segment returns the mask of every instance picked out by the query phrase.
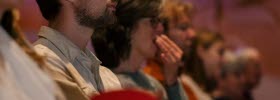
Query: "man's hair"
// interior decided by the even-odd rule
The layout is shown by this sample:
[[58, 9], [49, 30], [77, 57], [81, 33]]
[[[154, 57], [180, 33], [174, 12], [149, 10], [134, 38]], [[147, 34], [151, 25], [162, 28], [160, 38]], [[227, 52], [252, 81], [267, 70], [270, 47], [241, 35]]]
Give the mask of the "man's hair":
[[133, 29], [141, 19], [150, 17], [154, 17], [158, 15], [161, 0], [120, 0], [116, 8], [116, 14], [117, 20], [118, 20], [116, 24], [101, 30], [96, 30], [92, 38], [92, 42], [97, 56], [102, 62], [102, 65], [107, 67], [111, 69], [118, 67], [121, 61], [126, 60], [129, 58], [131, 49], [131, 33]]
[[36, 0], [42, 14], [45, 19], [49, 21], [52, 20], [54, 20], [56, 18], [60, 11], [62, 5], [59, 0]]

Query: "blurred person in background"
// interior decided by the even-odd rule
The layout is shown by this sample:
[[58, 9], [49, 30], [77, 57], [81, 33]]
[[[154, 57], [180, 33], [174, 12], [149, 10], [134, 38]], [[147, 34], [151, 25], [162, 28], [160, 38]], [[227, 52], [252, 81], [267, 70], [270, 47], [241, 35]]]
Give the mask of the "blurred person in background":
[[20, 32], [17, 23], [19, 19], [19, 13], [15, 8], [19, 6], [23, 1], [19, 0], [2, 0], [0, 3], [0, 18], [1, 22], [0, 33], [0, 65], [1, 69], [0, 82], [0, 99], [3, 100], [45, 100], [64, 100], [63, 96], [54, 82], [51, 78], [46, 75], [47, 74], [41, 70], [45, 70], [43, 58], [38, 55], [32, 48], [28, 43]]
[[[192, 7], [190, 3], [183, 2], [180, 0], [166, 0], [162, 6], [162, 10], [160, 14], [160, 17], [163, 23], [163, 32], [183, 50], [183, 58], [185, 58], [189, 53], [191, 48], [190, 47], [192, 43], [193, 38], [195, 37], [195, 33], [191, 23], [192, 13]], [[164, 83], [165, 79], [165, 75], [164, 72], [168, 72], [169, 70], [168, 68], [164, 68], [163, 66], [163, 62], [161, 62], [160, 57], [156, 56], [155, 58], [149, 59], [147, 63], [144, 68], [144, 72], [154, 77], [162, 83]], [[186, 87], [185, 90], [189, 98], [189, 100], [197, 100], [197, 98], [194, 94], [190, 89]], [[179, 70], [182, 68], [178, 68], [177, 73], [176, 71], [177, 75], [173, 77], [179, 77]], [[182, 67], [184, 63], [183, 59], [182, 58], [181, 65], [177, 67]]]
[[[192, 8], [190, 4], [188, 3], [183, 2], [180, 0], [166, 0], [163, 5], [160, 13], [160, 17], [163, 23], [163, 32], [182, 49], [184, 53], [184, 58], [188, 54], [192, 40], [195, 36], [195, 33], [193, 28], [191, 24], [191, 13]], [[149, 60], [144, 68], [144, 72], [154, 77], [162, 83], [164, 83], [164, 71], [168, 71], [168, 69], [164, 69], [162, 64], [164, 64], [160, 61], [160, 57], [157, 56], [157, 57], [150, 59]]]
[[[116, 10], [116, 13], [118, 21], [116, 25], [107, 28], [95, 34], [92, 38], [92, 40], [96, 54], [101, 60], [103, 65], [108, 67], [116, 73], [121, 83], [124, 88], [134, 88], [146, 90], [151, 92], [155, 94], [162, 94], [162, 99], [177, 100], [187, 100], [187, 97], [183, 89], [181, 84], [177, 81], [177, 72], [180, 61], [183, 53], [181, 49], [166, 36], [160, 34], [163, 30], [162, 26], [158, 19], [161, 4], [162, 0], [120, 0]], [[159, 51], [161, 56], [164, 67], [168, 69], [168, 71], [165, 76], [165, 87], [158, 81], [149, 75], [142, 72], [142, 68], [147, 59], [154, 58]]]
[[[46, 63], [53, 65], [50, 69], [52, 74], [52, 76], [62, 89], [64, 93], [68, 100], [89, 100], [91, 95], [97, 95], [101, 92], [112, 91], [110, 90], [121, 89], [121, 86], [119, 81], [115, 74], [105, 67], [99, 65], [102, 63], [99, 60], [91, 51], [86, 48], [87, 43], [89, 42], [96, 28], [103, 27], [111, 24], [115, 22], [114, 14], [116, 3], [116, 1], [106, 0], [36, 0], [42, 14], [45, 19], [48, 20], [49, 24], [48, 26], [43, 26], [39, 32], [39, 39], [34, 43], [34, 47], [38, 52], [50, 60]], [[59, 63], [53, 63], [50, 61], [59, 61]]]
[[223, 62], [221, 70], [221, 77], [219, 81], [219, 85], [218, 86], [213, 93], [213, 98], [214, 96], [215, 100], [247, 100], [243, 95], [244, 85], [245, 79], [244, 74], [244, 70], [245, 66], [243, 65], [242, 65], [241, 61], [237, 56], [236, 54], [231, 51], [226, 51], [225, 53]]
[[254, 100], [253, 96], [252, 95], [253, 90], [257, 87], [261, 80], [262, 73], [261, 70], [261, 61], [259, 51], [253, 48], [243, 48], [238, 50], [237, 49], [237, 54], [238, 58], [241, 62], [241, 64], [245, 67], [244, 70], [244, 76], [245, 80], [244, 87], [244, 95], [246, 100]]
[[219, 78], [221, 69], [220, 71], [223, 56], [224, 48], [225, 50], [223, 36], [222, 38], [221, 34], [205, 31], [200, 31], [202, 32], [198, 32], [192, 43], [191, 48], [189, 55], [185, 59], [185, 66], [180, 78], [182, 81], [186, 89], [195, 95], [196, 99], [197, 100], [212, 100], [211, 96], [211, 92], [216, 88]]

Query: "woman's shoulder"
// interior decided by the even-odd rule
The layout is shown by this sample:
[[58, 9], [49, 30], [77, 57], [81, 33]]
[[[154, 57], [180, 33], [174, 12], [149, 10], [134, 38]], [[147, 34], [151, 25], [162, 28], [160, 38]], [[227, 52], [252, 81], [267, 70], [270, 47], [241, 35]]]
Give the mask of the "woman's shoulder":
[[137, 87], [137, 85], [131, 76], [127, 74], [121, 73], [120, 73], [116, 74], [116, 75], [119, 80], [122, 87], [122, 88], [126, 89], [129, 88], [133, 88]]

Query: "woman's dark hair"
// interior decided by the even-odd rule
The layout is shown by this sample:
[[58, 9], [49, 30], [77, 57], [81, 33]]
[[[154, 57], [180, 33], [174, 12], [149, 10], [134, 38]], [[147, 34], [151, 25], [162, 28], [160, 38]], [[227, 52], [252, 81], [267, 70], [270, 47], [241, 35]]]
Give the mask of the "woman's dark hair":
[[8, 10], [5, 12], [4, 12], [1, 22], [2, 27], [5, 29], [10, 37], [15, 40], [18, 45], [22, 48], [24, 52], [32, 58], [39, 66], [43, 66], [45, 65], [43, 57], [39, 56], [28, 43], [24, 37], [24, 36], [20, 31], [20, 29], [17, 23], [16, 17], [17, 17], [15, 13], [16, 10], [12, 9], [14, 10]]
[[119, 0], [116, 9], [117, 23], [116, 23], [110, 27], [107, 27], [103, 29], [97, 29], [92, 37], [92, 41], [97, 57], [102, 61], [102, 65], [107, 67], [111, 69], [116, 68], [120, 63], [120, 61], [128, 59], [130, 54], [131, 48], [131, 33], [132, 31], [136, 26], [139, 20], [146, 18], [157, 17], [159, 10], [161, 2], [161, 0]]
[[203, 49], [207, 50], [212, 47], [211, 46], [217, 42], [222, 41], [223, 41], [223, 37], [218, 33], [214, 33], [206, 31], [201, 31], [203, 32], [198, 32], [197, 37], [195, 37], [192, 44], [190, 48], [191, 48], [189, 55], [184, 59], [185, 63], [184, 72], [192, 77], [192, 79], [200, 85], [206, 90], [204, 91], [210, 92], [212, 91], [214, 87], [211, 86], [214, 84], [212, 79], [208, 79], [211, 77], [207, 77], [204, 64], [202, 60], [198, 54], [197, 50], [199, 46], [202, 46]]

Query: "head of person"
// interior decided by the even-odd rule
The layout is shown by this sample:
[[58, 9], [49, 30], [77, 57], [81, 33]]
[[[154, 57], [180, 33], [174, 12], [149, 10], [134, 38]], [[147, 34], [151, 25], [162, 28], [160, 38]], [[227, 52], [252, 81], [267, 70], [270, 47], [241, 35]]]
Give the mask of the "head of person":
[[203, 32], [198, 32], [197, 36], [195, 37], [191, 46], [190, 55], [186, 58], [185, 63], [185, 73], [189, 75], [199, 84], [206, 90], [204, 91], [210, 92], [214, 89], [217, 84], [217, 81], [220, 75], [220, 69], [222, 61], [222, 57], [224, 50], [224, 42], [223, 38], [220, 33], [216, 33], [205, 31], [201, 31]]
[[162, 18], [165, 31], [164, 29], [164, 31], [170, 39], [174, 41], [179, 47], [185, 51], [188, 50], [191, 44], [192, 40], [195, 36], [195, 33], [193, 28], [191, 24], [192, 8], [191, 4], [189, 3], [184, 2], [180, 0], [166, 0], [163, 5], [161, 14], [160, 15], [161, 19]]
[[20, 18], [20, 14], [18, 10], [14, 8], [6, 11], [5, 11], [0, 22], [1, 25], [5, 30], [10, 37], [20, 46], [23, 51], [35, 61], [38, 65], [43, 66], [45, 65], [44, 61], [43, 57], [42, 57], [35, 52], [24, 35], [20, 30], [20, 28], [18, 24]]
[[20, 35], [19, 32], [19, 26], [18, 24], [20, 17], [19, 11], [16, 9], [10, 9], [6, 11], [5, 11], [3, 15], [1, 23], [2, 27], [6, 30], [10, 37], [11, 37], [16, 40], [17, 39], [20, 37], [22, 37], [21, 33]]
[[0, 3], [0, 7], [1, 13], [4, 13], [4, 11], [9, 9], [16, 8], [24, 1], [22, 0], [1, 0]]
[[228, 96], [234, 99], [233, 97], [243, 97], [244, 82], [245, 82], [244, 74], [244, 70], [245, 66], [241, 63], [241, 61], [237, 56], [236, 54], [230, 51], [227, 51], [224, 56], [223, 65], [222, 63], [221, 72], [221, 77], [219, 83], [221, 89], [221, 93], [222, 91], [223, 95]]
[[[121, 62], [129, 59], [133, 56], [138, 56], [138, 58], [148, 59], [154, 57], [156, 53], [157, 48], [154, 42], [155, 40], [158, 27], [160, 25], [157, 19], [161, 2], [161, 0], [119, 0], [116, 10], [117, 22], [116, 24], [99, 31], [100, 32], [96, 31], [92, 38], [93, 45], [97, 56], [102, 62], [103, 65], [111, 69], [118, 67]], [[140, 68], [135, 68], [138, 69]]]
[[252, 48], [244, 48], [238, 51], [238, 56], [241, 61], [241, 63], [245, 66], [244, 70], [245, 78], [245, 89], [248, 91], [252, 91], [260, 82], [262, 74], [261, 69], [261, 64], [260, 55], [258, 51], [256, 49]]
[[83, 26], [92, 28], [101, 27], [105, 26], [114, 22], [114, 15], [113, 13], [115, 9], [116, 3], [116, 1], [106, 0], [36, 0], [39, 7], [44, 18], [49, 21], [50, 25], [54, 22], [58, 21], [68, 16], [74, 17], [74, 21]]

